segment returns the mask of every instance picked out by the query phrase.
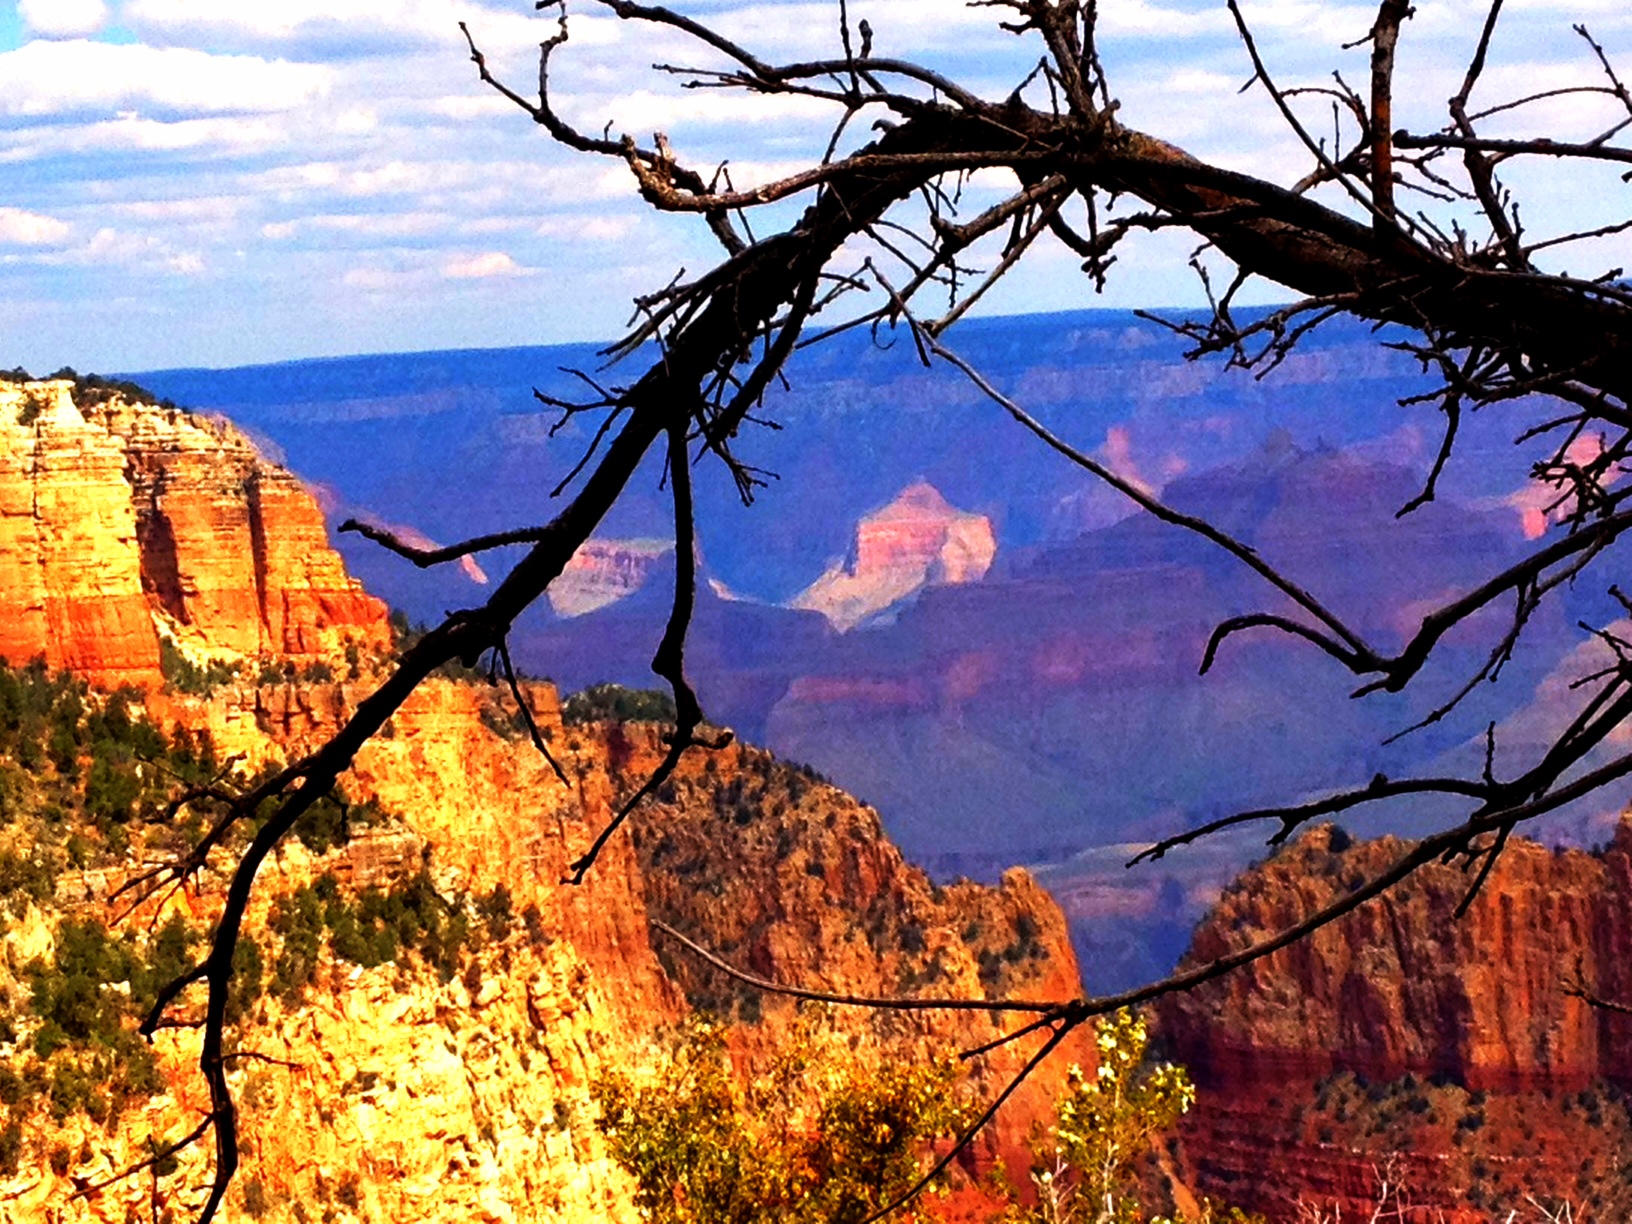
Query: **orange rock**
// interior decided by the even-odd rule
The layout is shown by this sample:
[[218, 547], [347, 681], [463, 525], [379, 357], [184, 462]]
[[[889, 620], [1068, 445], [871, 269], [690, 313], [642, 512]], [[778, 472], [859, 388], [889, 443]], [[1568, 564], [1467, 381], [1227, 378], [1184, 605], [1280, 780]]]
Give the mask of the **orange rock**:
[[270, 657], [299, 663], [336, 660], [348, 643], [382, 649], [390, 638], [384, 605], [364, 593], [328, 544], [321, 512], [293, 476], [262, 459], [247, 438], [224, 422], [116, 397], [81, 409], [69, 381], [22, 383], [0, 380], [0, 655], [17, 664], [40, 656], [102, 685], [155, 684], [160, 680], [159, 621], [190, 657]]
[[42, 655], [52, 667], [69, 667], [105, 684], [150, 682], [158, 677], [158, 639], [143, 595], [135, 518], [123, 451], [115, 439], [85, 420], [71, 401], [71, 383], [0, 384], [0, 655], [17, 665]]
[[[260, 869], [250, 923], [264, 923], [273, 898], [327, 870], [358, 887], [381, 886], [427, 866], [442, 897], [481, 896], [503, 883], [518, 917], [503, 935], [480, 933], [461, 972], [445, 983], [424, 966], [362, 968], [330, 959], [297, 1008], [266, 998], [241, 1033], [244, 1045], [275, 1061], [234, 1066], [244, 1159], [227, 1218], [248, 1218], [241, 1199], [253, 1182], [268, 1203], [325, 1201], [349, 1184], [363, 1218], [445, 1224], [485, 1221], [633, 1224], [631, 1188], [596, 1126], [590, 1085], [609, 1068], [639, 1073], [661, 1028], [704, 1000], [740, 1019], [729, 1044], [745, 1075], [776, 1053], [795, 1010], [789, 1001], [748, 991], [678, 949], [650, 924], [658, 918], [772, 980], [868, 994], [1069, 998], [1080, 990], [1063, 916], [1025, 872], [1012, 872], [996, 890], [964, 882], [937, 889], [883, 838], [876, 813], [828, 785], [744, 745], [688, 754], [674, 780], [612, 840], [583, 886], [563, 885], [569, 867], [664, 751], [656, 726], [563, 726], [553, 685], [528, 685], [527, 700], [571, 781], [565, 786], [523, 736], [504, 733], [508, 701], [481, 687], [438, 679], [425, 682], [360, 755], [344, 783], [353, 798], [373, 797], [401, 812], [406, 823], [359, 831], [348, 846], [317, 859], [292, 839]], [[92, 1163], [58, 1176], [40, 1159], [0, 1186], [0, 1221], [46, 1219], [68, 1201], [74, 1176], [99, 1180], [143, 1157], [149, 1136], [183, 1134], [207, 1106], [196, 1067], [197, 1032], [163, 1032], [156, 1047], [167, 1090], [105, 1129], [76, 1114], [59, 1128], [37, 1113], [26, 1140], [29, 1152], [76, 1151], [91, 1137]], [[246, 753], [251, 763], [300, 752], [329, 735], [369, 691], [363, 684], [234, 686], [204, 698], [155, 694], [149, 708], [162, 722], [210, 729], [222, 754]], [[834, 1022], [860, 1059], [927, 1058], [987, 1043], [1002, 1030], [988, 1013], [838, 1011]], [[1093, 1064], [1093, 1041], [1082, 1031], [1008, 1103], [980, 1150], [978, 1167], [1006, 1161], [1015, 1184], [1025, 1185], [1026, 1138], [1048, 1118], [1070, 1061]], [[109, 917], [120, 904], [108, 900], [131, 868], [65, 875], [55, 904]], [[134, 1178], [73, 1206], [76, 1221], [119, 1224], [154, 1191]], [[989, 1100], [1039, 1045], [1036, 1035], [971, 1062], [972, 1090]], [[162, 1186], [165, 1206], [194, 1207], [208, 1180], [207, 1150], [189, 1150]], [[0, 950], [21, 964], [50, 936], [42, 914], [0, 935]], [[208, 871], [190, 898], [203, 922], [218, 914], [226, 879]]]

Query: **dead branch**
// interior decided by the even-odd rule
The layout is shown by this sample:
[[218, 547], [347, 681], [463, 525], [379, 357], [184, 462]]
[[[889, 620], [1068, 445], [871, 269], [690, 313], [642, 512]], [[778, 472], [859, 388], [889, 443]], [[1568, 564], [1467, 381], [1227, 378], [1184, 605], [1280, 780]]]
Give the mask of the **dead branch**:
[[[273, 807], [235, 862], [222, 917], [203, 961], [163, 989], [143, 1032], [176, 1022], [167, 1012], [191, 984], [207, 985], [200, 1063], [212, 1108], [186, 1143], [214, 1132], [215, 1174], [200, 1220], [215, 1216], [239, 1161], [224, 1031], [231, 962], [258, 868], [416, 687], [445, 663], [495, 652], [535, 747], [549, 759], [509, 661], [506, 638], [517, 617], [540, 598], [615, 503], [649, 451], [666, 440], [678, 569], [671, 613], [652, 665], [673, 691], [678, 717], [663, 758], [571, 868], [580, 882], [610, 839], [703, 737], [702, 708], [685, 675], [685, 644], [695, 596], [692, 466], [713, 454], [746, 501], [764, 477], [735, 447], [812, 322], [850, 291], [877, 283], [886, 305], [823, 325], [823, 333], [905, 322], [922, 358], [944, 360], [1041, 441], [1157, 518], [1200, 537], [1250, 568], [1291, 606], [1227, 620], [1213, 632], [1202, 667], [1234, 632], [1268, 627], [1312, 643], [1364, 682], [1355, 695], [1404, 689], [1454, 626], [1511, 594], [1517, 610], [1474, 683], [1503, 666], [1537, 602], [1601, 561], [1632, 523], [1612, 485], [1632, 448], [1632, 294], [1615, 273], [1575, 278], [1536, 271], [1531, 252], [1625, 229], [1632, 221], [1527, 241], [1495, 168], [1508, 156], [1547, 155], [1565, 164], [1632, 161], [1632, 152], [1607, 144], [1620, 125], [1587, 142], [1486, 140], [1475, 122], [1558, 91], [1471, 109], [1502, 6], [1493, 0], [1444, 134], [1393, 133], [1394, 52], [1406, 4], [1382, 0], [1374, 27], [1370, 107], [1341, 82], [1331, 98], [1365, 129], [1349, 154], [1314, 139], [1289, 102], [1309, 89], [1275, 84], [1235, 0], [1229, 4], [1254, 74], [1315, 164], [1290, 187], [1205, 162], [1124, 122], [1098, 54], [1092, 0], [991, 0], [1008, 31], [1041, 42], [1042, 61], [1013, 91], [990, 101], [929, 67], [873, 55], [870, 28], [855, 52], [846, 11], [839, 14], [840, 56], [778, 66], [683, 13], [622, 0], [599, 0], [618, 19], [686, 37], [723, 68], [678, 69], [685, 87], [803, 96], [834, 107], [835, 122], [801, 171], [740, 191], [723, 170], [706, 176], [678, 159], [668, 140], [586, 135], [559, 115], [550, 96], [551, 59], [568, 41], [564, 8], [540, 48], [536, 101], [495, 78], [469, 29], [464, 32], [478, 77], [567, 150], [622, 161], [654, 210], [701, 214], [727, 255], [717, 267], [637, 301], [629, 334], [606, 351], [613, 361], [658, 350], [631, 386], [593, 387], [596, 400], [557, 408], [604, 413], [591, 444], [557, 492], [578, 491], [550, 522], [426, 550], [356, 522], [344, 525], [424, 568], [504, 545], [527, 550], [483, 604], [453, 613], [404, 654], [392, 672], [317, 752], [239, 797], [222, 783], [194, 797], [228, 806], [193, 853], [142, 878], [137, 896], [190, 877], [242, 816]], [[1171, 506], [1057, 436], [944, 343], [943, 333], [1025, 259], [1045, 229], [1081, 258], [1091, 283], [1102, 285], [1114, 246], [1144, 231], [1184, 227], [1234, 266], [1208, 320], [1172, 324], [1203, 355], [1267, 374], [1319, 325], [1342, 314], [1409, 331], [1416, 356], [1445, 379], [1432, 400], [1447, 418], [1439, 452], [1414, 507], [1429, 499], [1457, 444], [1461, 407], [1504, 405], [1520, 434], [1562, 432], [1566, 440], [1533, 477], [1556, 494], [1560, 524], [1523, 559], [1431, 612], [1399, 653], [1389, 656], [1245, 542]], [[1049, 1029], [1049, 1036], [939, 1166], [886, 1212], [906, 1202], [934, 1177], [1068, 1033], [1091, 1017], [1195, 987], [1288, 946], [1383, 894], [1428, 862], [1462, 860], [1476, 897], [1513, 830], [1632, 773], [1632, 755], [1585, 767], [1632, 710], [1632, 673], [1618, 650], [1567, 728], [1517, 777], [1496, 778], [1493, 745], [1481, 777], [1383, 780], [1288, 807], [1243, 812], [1165, 841], [1139, 857], [1153, 858], [1224, 827], [1273, 820], [1279, 842], [1314, 817], [1432, 792], [1467, 801], [1462, 819], [1409, 848], [1378, 875], [1317, 912], [1247, 947], [1118, 996], [1042, 1003], [844, 998], [747, 976], [659, 923], [656, 928], [748, 986], [856, 1005], [1029, 1012], [1036, 1018], [969, 1055]], [[970, 221], [955, 220], [966, 176], [995, 168], [1012, 174], [1019, 189]], [[1254, 276], [1288, 288], [1300, 300], [1244, 325], [1231, 315], [1236, 290]], [[898, 293], [872, 263], [843, 253], [868, 240], [903, 260], [912, 278]], [[1008, 225], [1011, 239], [984, 279], [961, 262], [965, 250]], [[800, 195], [808, 206], [796, 220], [755, 238], [748, 215]], [[952, 298], [937, 323], [921, 325], [910, 312], [926, 284], [944, 285]], [[839, 145], [868, 107], [883, 117], [877, 139], [846, 152]], [[1610, 84], [1585, 87], [1632, 104], [1603, 49], [1582, 30]], [[1403, 183], [1445, 211], [1403, 213], [1393, 192]], [[1335, 183], [1362, 219], [1320, 203], [1312, 189]], [[1597, 459], [1572, 459], [1570, 441], [1606, 430]], [[1063, 220], [1066, 202], [1080, 195], [1087, 208], [1085, 234]], [[1462, 152], [1460, 173], [1441, 153]], [[1476, 237], [1457, 208], [1480, 220]]]

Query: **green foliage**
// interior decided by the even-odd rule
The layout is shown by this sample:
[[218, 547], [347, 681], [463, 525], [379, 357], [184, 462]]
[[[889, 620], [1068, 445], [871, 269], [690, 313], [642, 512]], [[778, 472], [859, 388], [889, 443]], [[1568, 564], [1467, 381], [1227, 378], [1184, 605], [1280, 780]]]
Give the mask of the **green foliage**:
[[1149, 1057], [1149, 1033], [1145, 1020], [1127, 1009], [1102, 1018], [1095, 1029], [1099, 1066], [1091, 1077], [1075, 1065], [1069, 1070], [1067, 1090], [1059, 1102], [1051, 1140], [1035, 1147], [1037, 1205], [1019, 1217], [1028, 1224], [1194, 1224], [1263, 1224], [1234, 1208], [1217, 1208], [1205, 1203], [1200, 1220], [1148, 1216], [1141, 1202], [1139, 1170], [1159, 1135], [1174, 1125], [1194, 1102], [1195, 1089], [1185, 1069], [1172, 1063], [1154, 1063]]
[[930, 1141], [953, 1133], [968, 1118], [955, 1087], [958, 1071], [951, 1058], [922, 1065], [890, 1060], [876, 1070], [866, 1070], [840, 1054], [841, 1042], [808, 1026], [788, 1042], [767, 1074], [750, 1078], [731, 1064], [722, 1027], [697, 1019], [684, 1028], [647, 1077], [605, 1074], [592, 1087], [611, 1154], [636, 1180], [635, 1207], [651, 1224], [752, 1224], [787, 1221], [797, 1224], [851, 1224], [872, 1214], [917, 1179]]
[[436, 970], [443, 981], [452, 979], [469, 935], [469, 922], [463, 910], [441, 899], [425, 870], [385, 890], [366, 889], [353, 899], [343, 895], [334, 876], [327, 874], [281, 899], [274, 905], [270, 928], [282, 937], [282, 949], [273, 967], [271, 991], [290, 1004], [297, 1001], [314, 976], [326, 933], [329, 950], [339, 959], [367, 967], [402, 962], [409, 952]]
[[130, 983], [138, 964], [131, 946], [111, 938], [96, 920], [77, 921], [70, 919], [59, 926], [53, 964], [32, 969], [32, 1008], [43, 1022], [35, 1038], [35, 1049], [44, 1058], [72, 1041], [113, 1045], [120, 1031], [124, 1011], [117, 993], [103, 989], [106, 984]]
[[502, 939], [508, 933], [513, 917], [513, 902], [511, 892], [504, 883], [500, 882], [488, 893], [477, 898], [475, 905], [477, 915], [485, 924], [489, 938], [495, 941]]
[[50, 380], [71, 380], [74, 384], [73, 396], [77, 404], [82, 408], [107, 402], [118, 396], [131, 403], [151, 405], [173, 410], [176, 406], [171, 400], [160, 398], [146, 388], [127, 380], [113, 379], [91, 373], [81, 375], [70, 367], [64, 367], [49, 376]]
[[211, 660], [202, 665], [196, 664], [185, 657], [177, 646], [167, 638], [160, 637], [160, 670], [167, 685], [172, 691], [207, 697], [222, 685], [232, 682], [240, 673], [240, 665], [224, 660]]
[[58, 868], [43, 848], [37, 847], [30, 853], [25, 855], [9, 851], [0, 851], [0, 895], [4, 896], [7, 907], [14, 913], [21, 913], [30, 902], [40, 903], [54, 893]]
[[271, 1209], [271, 1200], [263, 1182], [257, 1177], [249, 1177], [243, 1184], [242, 1194], [245, 1213], [255, 1220], [259, 1220], [265, 1217]]
[[196, 826], [220, 806], [209, 799], [193, 805], [182, 822], [171, 828], [168, 801], [181, 787], [213, 778], [218, 771], [213, 749], [206, 738], [195, 739], [179, 731], [170, 737], [144, 717], [138, 692], [128, 688], [109, 695], [93, 695], [74, 677], [52, 673], [38, 661], [20, 669], [0, 664], [0, 829], [24, 825], [0, 847], [0, 905], [15, 913], [50, 896], [57, 875], [65, 865], [78, 869], [124, 860], [134, 840], [166, 850], [197, 835]]
[[615, 684], [599, 684], [570, 695], [562, 704], [562, 720], [565, 725], [577, 725], [598, 722], [643, 722], [675, 723], [677, 715], [672, 695], [664, 691], [631, 689]]
[[319, 798], [298, 818], [293, 831], [304, 846], [315, 854], [323, 854], [350, 841], [352, 827], [380, 824], [387, 815], [373, 798], [360, 803], [352, 802], [343, 789], [338, 786]]
[[0, 1131], [0, 1174], [9, 1177], [15, 1176], [19, 1171], [21, 1154], [23, 1143], [23, 1134], [20, 1121], [12, 1117]]
[[30, 1007], [40, 1021], [31, 1046], [37, 1060], [24, 1070], [24, 1077], [37, 1076], [38, 1088], [33, 1092], [10, 1070], [0, 1083], [0, 1098], [13, 1122], [38, 1103], [46, 1104], [58, 1123], [77, 1111], [101, 1123], [132, 1099], [150, 1096], [162, 1087], [156, 1063], [145, 1041], [135, 1032], [138, 1021], [150, 1010], [161, 988], [191, 964], [190, 950], [201, 938], [176, 914], [141, 947], [133, 933], [115, 937], [94, 920], [64, 920], [59, 926], [51, 962], [35, 961], [24, 970], [31, 985]]

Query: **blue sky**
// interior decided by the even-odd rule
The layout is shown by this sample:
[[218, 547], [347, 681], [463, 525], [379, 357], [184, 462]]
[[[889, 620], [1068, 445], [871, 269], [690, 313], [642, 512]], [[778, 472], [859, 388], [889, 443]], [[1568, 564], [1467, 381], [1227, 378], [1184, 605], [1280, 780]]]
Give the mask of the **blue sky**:
[[[339, 353], [550, 342], [609, 337], [625, 322], [631, 297], [716, 257], [701, 223], [645, 210], [624, 167], [566, 153], [476, 80], [455, 23], [467, 20], [497, 69], [524, 90], [536, 72], [536, 44], [555, 27], [526, 0], [24, 0], [0, 4], [0, 367], [131, 369], [187, 364], [222, 365]], [[820, 156], [830, 117], [808, 104], [683, 91], [646, 67], [655, 60], [707, 61], [671, 36], [633, 29], [580, 0], [555, 73], [560, 108], [587, 128], [669, 133], [681, 155], [702, 166], [728, 157], [738, 185], [775, 176]], [[1227, 164], [1295, 182], [1304, 161], [1260, 91], [1235, 94], [1250, 72], [1221, 0], [1101, 0], [1104, 50], [1124, 121]], [[852, 18], [869, 17], [880, 53], [922, 59], [999, 98], [1026, 72], [1040, 48], [997, 30], [994, 12], [946, 0], [851, 0]], [[1482, 99], [1597, 78], [1587, 49], [1568, 27], [1584, 20], [1632, 80], [1632, 13], [1623, 0], [1510, 0]], [[1097, 298], [1064, 251], [1049, 248], [985, 305], [996, 311], [1190, 303], [1199, 291], [1184, 262], [1192, 241], [1167, 234], [1124, 252], [1107, 293]], [[1281, 82], [1365, 81], [1366, 49], [1341, 50], [1368, 29], [1375, 3], [1245, 0], [1244, 7]], [[1418, 129], [1437, 127], [1483, 13], [1478, 4], [1422, 0], [1401, 46], [1399, 122]], [[832, 53], [838, 6], [818, 0], [670, 0], [779, 60]], [[1629, 189], [1611, 172], [1566, 179], [1547, 166], [1517, 171], [1533, 230], [1625, 217]], [[1603, 99], [1565, 98], [1507, 118], [1503, 133], [1596, 134]], [[1632, 262], [1632, 250], [1618, 237], [1572, 259], [1585, 274]], [[1003, 187], [990, 178], [972, 186], [972, 206]]]

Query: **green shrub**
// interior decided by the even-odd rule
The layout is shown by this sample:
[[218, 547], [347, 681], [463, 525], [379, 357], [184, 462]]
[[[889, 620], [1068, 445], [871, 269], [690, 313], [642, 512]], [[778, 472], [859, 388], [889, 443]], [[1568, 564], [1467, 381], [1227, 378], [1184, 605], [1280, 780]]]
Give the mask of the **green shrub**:
[[252, 1219], [259, 1220], [266, 1216], [271, 1208], [270, 1197], [260, 1179], [256, 1177], [250, 1177], [243, 1183], [243, 1196], [244, 1210]]
[[161, 399], [145, 388], [131, 381], [109, 378], [92, 373], [80, 375], [72, 367], [64, 367], [49, 376], [50, 380], [70, 380], [74, 383], [73, 396], [79, 407], [84, 408], [110, 402], [116, 395], [131, 403], [174, 409], [176, 405], [169, 398]]
[[631, 689], [617, 684], [599, 684], [570, 695], [562, 704], [562, 719], [567, 726], [598, 722], [644, 722], [675, 723], [677, 715], [672, 695], [664, 691]]
[[12, 1117], [0, 1131], [0, 1174], [10, 1177], [18, 1174], [20, 1166], [20, 1159], [23, 1146], [23, 1134], [20, 1121]]
[[167, 686], [177, 692], [208, 697], [217, 688], [234, 680], [239, 675], [239, 664], [216, 658], [201, 666], [188, 660], [174, 643], [167, 638], [160, 637], [160, 669]]
[[477, 914], [484, 922], [490, 939], [496, 941], [501, 939], [507, 934], [513, 918], [513, 904], [510, 889], [500, 881], [490, 892], [478, 898], [475, 904]]

